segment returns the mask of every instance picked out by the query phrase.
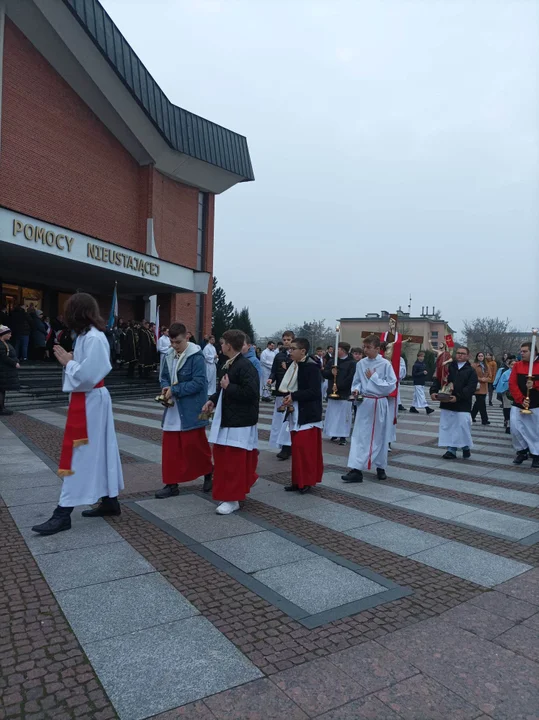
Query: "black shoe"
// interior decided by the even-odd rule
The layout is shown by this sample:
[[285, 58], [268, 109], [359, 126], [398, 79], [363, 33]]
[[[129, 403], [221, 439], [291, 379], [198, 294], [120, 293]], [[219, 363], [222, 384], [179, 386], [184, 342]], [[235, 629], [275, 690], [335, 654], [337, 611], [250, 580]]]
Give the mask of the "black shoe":
[[481, 423], [483, 424], [481, 425], [487, 426], [485, 425], [489, 425], [491, 424], [490, 421], [486, 421]]
[[0, 410], [0, 416], [10, 416], [14, 414], [11, 410], [3, 408], [3, 409]]
[[301, 488], [299, 488], [299, 493], [303, 495], [311, 491], [311, 486], [305, 486]]
[[471, 456], [471, 450], [469, 449], [464, 449], [463, 452], [463, 459], [469, 459]]
[[387, 476], [385, 470], [381, 468], [377, 468], [377, 479], [380, 480], [386, 480], [387, 478]]
[[409, 413], [415, 414], [419, 414], [419, 412], [416, 408], [412, 406], [409, 410]]
[[210, 473], [204, 476], [203, 491], [204, 493], [208, 493], [211, 492], [213, 483], [213, 473]]
[[429, 415], [435, 412], [436, 411], [432, 408], [428, 407], [426, 409], [426, 414]]
[[343, 481], [346, 483], [359, 483], [363, 481], [363, 473], [358, 470], [352, 469], [345, 475], [341, 476]]
[[340, 440], [339, 439], [338, 437], [332, 437], [331, 440], [331, 442], [336, 443]]
[[298, 491], [299, 489], [299, 487], [295, 484], [284, 485], [284, 490], [288, 492]]
[[71, 529], [71, 514], [72, 508], [63, 508], [59, 506], [54, 510], [52, 517], [47, 521], [41, 524], [33, 526], [31, 530], [41, 535], [52, 535], [62, 531]]
[[406, 410], [404, 406], [401, 403], [398, 407], [398, 411], [402, 412]]
[[491, 402], [489, 402], [489, 406], [492, 407], [493, 405], [493, 403]]
[[167, 484], [160, 490], [155, 493], [155, 498], [160, 499], [164, 499], [175, 496], [179, 496], [179, 490], [177, 484]]
[[524, 461], [528, 459], [529, 455], [529, 454], [528, 450], [520, 450], [522, 451], [518, 451], [513, 461], [513, 464], [517, 465], [521, 465]]
[[510, 432], [510, 428], [509, 426], [505, 428], [505, 434], [510, 434], [511, 430]]
[[280, 460], [286, 460], [290, 459], [291, 455], [291, 447], [289, 446], [283, 446], [281, 450], [277, 455], [276, 457]]
[[340, 438], [339, 442], [339, 446], [346, 446], [347, 443], [346, 438]]
[[96, 507], [89, 510], [82, 511], [82, 517], [93, 517], [116, 516], [121, 515], [121, 509], [118, 498], [103, 497], [100, 502]]
[[456, 459], [457, 456], [454, 454], [448, 451], [441, 457], [444, 459]]
[[532, 462], [531, 467], [535, 469], [539, 469], [539, 456], [535, 455], [536, 456], [532, 456]]
[[475, 423], [476, 423], [476, 419], [474, 418], [472, 418], [472, 422]]

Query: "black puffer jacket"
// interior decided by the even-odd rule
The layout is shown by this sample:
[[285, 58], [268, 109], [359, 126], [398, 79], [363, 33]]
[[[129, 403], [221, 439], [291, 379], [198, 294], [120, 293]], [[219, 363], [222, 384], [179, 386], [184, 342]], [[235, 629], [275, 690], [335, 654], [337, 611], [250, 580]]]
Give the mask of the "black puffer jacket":
[[[338, 360], [337, 370], [338, 370], [336, 381], [339, 399], [347, 401], [350, 397], [352, 384], [356, 368], [356, 361], [349, 355], [344, 358]], [[333, 384], [334, 380], [333, 375], [333, 363], [326, 365], [322, 373], [324, 378], [328, 379], [328, 387], [327, 389], [328, 399], [333, 391]]]
[[[440, 403], [440, 408], [443, 409], [458, 412], [471, 412], [472, 402], [478, 381], [478, 377], [476, 371], [467, 361], [459, 371], [458, 362], [454, 361], [449, 365], [448, 382], [452, 382], [454, 386], [453, 394], [457, 401], [453, 403], [444, 402]], [[435, 377], [430, 390], [431, 395], [438, 393], [441, 390], [439, 380]]]
[[[282, 350], [275, 355], [270, 376], [270, 380], [275, 381], [277, 394], [279, 392], [279, 388], [288, 368], [291, 364], [292, 360], [288, 351]], [[283, 362], [284, 364], [287, 367], [283, 367]]]
[[303, 362], [298, 363], [298, 390], [292, 393], [292, 400], [298, 402], [298, 426], [320, 422], [322, 419], [322, 406], [321, 377], [320, 368], [317, 362], [310, 357]]
[[17, 306], [12, 311], [9, 318], [9, 323], [8, 323], [14, 337], [29, 336], [31, 331], [31, 327], [28, 314], [22, 307]]
[[227, 371], [221, 370], [219, 380], [224, 374], [228, 374], [230, 384], [224, 392], [219, 385], [219, 390], [209, 398], [216, 407], [221, 391], [223, 393], [221, 427], [237, 428], [242, 427], [249, 427], [257, 424], [259, 412], [259, 388], [260, 382], [258, 372], [251, 362], [240, 354], [233, 362]]
[[0, 391], [12, 390], [11, 391], [20, 389], [17, 366], [18, 361], [14, 349], [11, 344], [0, 339]]

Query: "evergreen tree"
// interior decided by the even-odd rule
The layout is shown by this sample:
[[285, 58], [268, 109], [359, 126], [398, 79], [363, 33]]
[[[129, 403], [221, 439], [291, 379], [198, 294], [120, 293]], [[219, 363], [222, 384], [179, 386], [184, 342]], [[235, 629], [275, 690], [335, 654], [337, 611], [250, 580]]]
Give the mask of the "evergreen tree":
[[255, 333], [250, 317], [248, 307], [244, 307], [241, 311], [235, 311], [232, 322], [232, 327], [235, 329], [241, 330], [245, 333], [250, 337], [252, 343], [255, 342]]
[[234, 314], [235, 314], [232, 302], [226, 302], [226, 294], [223, 288], [218, 286], [218, 282], [216, 277], [213, 278], [212, 301], [212, 330], [217, 342], [226, 330], [231, 329], [233, 325]]

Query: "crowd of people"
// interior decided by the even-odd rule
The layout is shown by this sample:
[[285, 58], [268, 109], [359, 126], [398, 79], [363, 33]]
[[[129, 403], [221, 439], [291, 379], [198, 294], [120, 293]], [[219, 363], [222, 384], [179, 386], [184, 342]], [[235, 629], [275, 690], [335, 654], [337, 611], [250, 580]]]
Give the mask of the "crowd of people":
[[[259, 358], [249, 338], [240, 329], [224, 332], [218, 353], [213, 336], [206, 338], [204, 348], [196, 344], [184, 324], [176, 321], [161, 335], [169, 339], [161, 345], [160, 381], [165, 408], [162, 425], [162, 488], [156, 491], [156, 498], [164, 500], [178, 495], [180, 484], [204, 477], [203, 489], [219, 502], [215, 512], [225, 516], [237, 511], [257, 479], [259, 406], [270, 390], [275, 400], [269, 444], [278, 449], [279, 460], [291, 460], [290, 481], [283, 490], [305, 494], [322, 479], [324, 468], [322, 436], [344, 446], [350, 440], [347, 473], [342, 476], [343, 483], [362, 483], [364, 470], [375, 469], [378, 480], [384, 480], [398, 416], [403, 361], [396, 337], [368, 335], [359, 349], [345, 343], [312, 352], [309, 341], [287, 330], [279, 343], [269, 342]], [[79, 292], [66, 303], [65, 324], [76, 338], [72, 352], [57, 344], [52, 348], [56, 359], [64, 368], [63, 389], [70, 397], [58, 474], [64, 479], [58, 505], [49, 521], [33, 527], [34, 532], [46, 535], [69, 529], [74, 506], [93, 505], [83, 516], [117, 515], [122, 511], [117, 498], [124, 485], [110, 397], [104, 382], [112, 367], [110, 346], [95, 298]], [[519, 360], [507, 354], [499, 368], [488, 355], [479, 352], [471, 364], [467, 347], [459, 346], [454, 355], [440, 351], [435, 376], [429, 389], [431, 401], [440, 403], [439, 445], [445, 448], [443, 458], [454, 461], [460, 448], [463, 458], [470, 458], [473, 445], [471, 431], [474, 410], [480, 415], [487, 398], [498, 392], [516, 453], [514, 463], [520, 465], [531, 456], [533, 468], [539, 468], [539, 356], [535, 356], [529, 379], [531, 342], [521, 344]], [[0, 378], [10, 380], [19, 365], [8, 325], [0, 325]], [[415, 413], [424, 408], [433, 413], [426, 400], [424, 352], [419, 352], [413, 371]], [[327, 397], [327, 410], [323, 413], [323, 396]]]

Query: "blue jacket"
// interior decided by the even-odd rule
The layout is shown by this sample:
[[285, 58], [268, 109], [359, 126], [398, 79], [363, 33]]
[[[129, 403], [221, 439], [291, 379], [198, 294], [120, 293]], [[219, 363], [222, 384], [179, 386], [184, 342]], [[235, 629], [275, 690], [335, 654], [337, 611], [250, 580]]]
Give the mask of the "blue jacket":
[[495, 388], [498, 393], [502, 394], [508, 391], [509, 387], [509, 380], [511, 373], [511, 369], [506, 369], [501, 375], [498, 379], [497, 384], [496, 382]]
[[175, 407], [170, 409], [174, 412], [178, 411], [181, 419], [182, 431], [186, 431], [207, 426], [209, 421], [199, 419], [199, 415], [208, 398], [208, 391], [205, 362], [202, 352], [200, 351], [187, 358], [183, 366], [179, 372], [177, 384], [171, 386], [170, 372], [167, 362], [162, 362], [160, 382], [162, 388], [170, 386], [175, 402]]
[[254, 348], [251, 346], [248, 351], [248, 352], [244, 354], [244, 357], [252, 363], [256, 369], [260, 378], [261, 375], [261, 365], [259, 360], [256, 355]]

